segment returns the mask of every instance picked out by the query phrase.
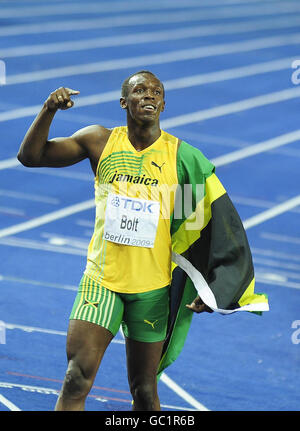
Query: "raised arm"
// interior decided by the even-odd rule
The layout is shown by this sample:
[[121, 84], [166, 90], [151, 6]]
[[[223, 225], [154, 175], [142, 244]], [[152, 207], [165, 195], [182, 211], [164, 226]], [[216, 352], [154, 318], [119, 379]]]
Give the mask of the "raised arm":
[[[79, 91], [61, 87], [50, 94], [48, 98], [45, 102], [40, 113], [36, 117], [26, 134], [21, 145], [17, 156], [19, 161], [24, 165], [30, 167], [60, 167], [72, 165], [88, 157], [91, 159], [91, 148], [95, 147], [95, 141], [97, 141], [99, 149], [103, 143], [103, 134], [101, 126], [90, 126], [80, 130], [68, 137], [61, 137], [48, 140], [49, 131], [53, 118], [58, 110], [65, 110], [71, 108], [74, 103], [71, 99], [71, 96], [79, 94]], [[92, 153], [93, 158], [98, 156]], [[93, 166], [93, 159], [91, 161]]]

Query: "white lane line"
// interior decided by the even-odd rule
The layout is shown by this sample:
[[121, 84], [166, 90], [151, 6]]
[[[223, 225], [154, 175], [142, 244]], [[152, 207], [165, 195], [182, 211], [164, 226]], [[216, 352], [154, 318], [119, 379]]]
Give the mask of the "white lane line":
[[300, 205], [300, 195], [297, 196], [282, 203], [274, 207], [247, 219], [243, 222], [244, 228], [247, 229], [258, 225], [277, 216], [286, 212], [293, 208], [294, 208]]
[[256, 273], [259, 274], [263, 276], [267, 274], [271, 275], [275, 280], [278, 279], [278, 281], [287, 281], [290, 279], [300, 280], [300, 273], [298, 272], [284, 271], [285, 270], [272, 269], [272, 273], [270, 269], [262, 268], [259, 264], [256, 269]]
[[262, 95], [223, 105], [216, 107], [198, 111], [187, 114], [181, 115], [162, 121], [161, 126], [165, 129], [178, 127], [184, 125], [198, 122], [222, 116], [236, 113], [255, 108], [296, 98], [300, 97], [300, 88], [294, 88], [283, 90]]
[[283, 269], [295, 270], [300, 272], [300, 265], [295, 264], [291, 263], [287, 263], [280, 261], [276, 260], [268, 259], [253, 257], [253, 259], [254, 263], [255, 263], [262, 266], [273, 267]]
[[[10, 389], [17, 388], [21, 389], [25, 391], [34, 392], [50, 395], [58, 395], [60, 391], [60, 390], [45, 387], [28, 385], [23, 384], [19, 384], [1, 381], [0, 383], [0, 387]], [[161, 404], [161, 407], [168, 409], [172, 409], [182, 411], [193, 411], [196, 409], [194, 409], [178, 406], [169, 405]], [[102, 401], [100, 402], [108, 401], [109, 398], [106, 398], [104, 394], [100, 396], [95, 398], [95, 395], [88, 395], [88, 397], [92, 396], [95, 400], [96, 401]], [[11, 408], [11, 410], [20, 410], [14, 406], [15, 408]], [[11, 407], [13, 406], [13, 404], [9, 402]], [[0, 397], [0, 401], [1, 403], [1, 399]]]
[[273, 207], [277, 202], [267, 200], [252, 198], [245, 197], [243, 196], [239, 196], [231, 194], [231, 199], [234, 203], [243, 205], [248, 206], [250, 206], [258, 208], [264, 208], [264, 209]]
[[197, 409], [195, 410], [204, 411], [210, 411], [204, 405], [199, 402], [181, 387], [168, 376], [164, 373], [161, 376], [160, 380], [164, 383], [178, 395], [191, 405]]
[[187, 411], [195, 411], [195, 409], [185, 407], [181, 406], [177, 406], [165, 404], [161, 404], [161, 407], [166, 409], [168, 410], [173, 409], [171, 410]]
[[11, 215], [24, 217], [26, 213], [22, 210], [21, 210], [14, 208], [2, 206], [0, 206], [0, 213], [3, 213]]
[[300, 255], [284, 253], [283, 252], [279, 252], [272, 250], [265, 249], [261, 249], [253, 247], [252, 249], [252, 253], [260, 256], [269, 257], [286, 260], [291, 261], [300, 262]]
[[41, 238], [46, 238], [49, 244], [56, 245], [65, 245], [73, 247], [79, 249], [83, 250], [87, 250], [89, 244], [89, 240], [88, 239], [84, 239], [81, 237], [67, 236], [62, 234], [54, 233], [45, 232], [41, 233]]
[[67, 66], [62, 67], [16, 74], [6, 76], [6, 86], [18, 84], [35, 82], [50, 79], [69, 76], [79, 76], [107, 71], [127, 69], [135, 67], [144, 67], [148, 65], [153, 65], [170, 63], [210, 57], [212, 56], [225, 55], [282, 46], [299, 45], [300, 41], [300, 33], [293, 34], [254, 39], [238, 42], [226, 43], [173, 51], [169, 51], [156, 54], [109, 60], [97, 62]]
[[10, 330], [17, 329], [21, 330], [25, 332], [30, 332], [28, 333], [35, 332], [44, 333], [54, 335], [66, 336], [68, 332], [64, 331], [63, 331], [48, 329], [36, 327], [28, 326], [5, 322], [5, 327]]
[[[250, 65], [202, 74], [193, 75], [165, 81], [164, 86], [167, 91], [176, 90], [203, 85], [208, 83], [221, 82], [228, 80], [261, 74], [274, 72], [290, 68], [293, 61], [296, 57], [287, 57], [277, 60], [254, 64], [250, 64]], [[87, 96], [79, 97], [72, 109], [115, 101], [119, 99], [120, 95], [120, 90], [115, 90], [113, 91], [105, 92]], [[23, 118], [30, 116], [35, 116], [41, 109], [41, 105], [34, 105], [27, 107], [14, 109], [0, 113], [0, 122]], [[0, 170], [20, 164], [16, 158], [12, 158], [0, 162]]]
[[10, 411], [21, 411], [21, 409], [19, 408], [14, 404], [2, 395], [0, 393], [0, 403], [1, 403], [7, 407]]
[[290, 69], [292, 63], [296, 57], [286, 57], [276, 60], [253, 64], [249, 64], [245, 66], [238, 67], [220, 70], [218, 71], [188, 76], [165, 81], [164, 86], [167, 91], [186, 88], [194, 86], [198, 86], [218, 82], [222, 82], [235, 79], [267, 73], [276, 72], [281, 70]]
[[285, 235], [274, 233], [263, 232], [261, 235], [261, 237], [267, 239], [281, 242], [285, 242], [293, 244], [300, 244], [300, 238], [295, 236], [293, 237]]
[[[6, 6], [7, 5], [11, 5], [12, 0], [0, 0], [2, 5]], [[24, 5], [24, 0], [13, 0], [14, 4], [18, 5]], [[28, 0], [31, 2], [29, 3], [41, 2], [41, 0]], [[62, 0], [52, 0], [53, 4], [54, 2], [58, 2], [62, 3]], [[72, 0], [63, 0], [66, 4], [69, 1], [74, 1]], [[266, 1], [274, 1], [272, 0], [263, 0]], [[67, 7], [67, 4], [66, 5]]]
[[291, 282], [286, 280], [282, 281], [279, 280], [270, 273], [271, 274], [256, 274], [256, 282], [266, 284], [281, 286], [285, 288], [287, 288], [300, 289], [300, 283]]
[[0, 238], [0, 244], [6, 246], [16, 247], [42, 251], [52, 252], [62, 254], [69, 254], [75, 256], [86, 256], [87, 252], [87, 248], [85, 249], [80, 249], [69, 246], [54, 245], [45, 243], [40, 241], [24, 239], [20, 238], [12, 237], [6, 238]]
[[[22, 330], [22, 331], [31, 333], [32, 332], [44, 333], [54, 335], [67, 336], [67, 331], [62, 331], [43, 328], [37, 327], [27, 326], [11, 323], [4, 322], [6, 329], [12, 330], [17, 329]], [[125, 341], [121, 339], [117, 339], [115, 337], [112, 341], [112, 343], [116, 344], [120, 344], [124, 345]]]
[[[220, 1], [222, 5], [227, 4], [240, 4], [261, 2], [262, 0], [202, 0], [202, 3], [205, 4], [212, 5], [210, 4], [216, 5], [220, 4]], [[52, 0], [52, 3], [57, 2], [62, 3], [60, 4], [64, 3], [66, 7], [71, 3], [74, 3], [74, 0]], [[14, 4], [18, 5], [22, 5], [24, 4], [24, 0], [13, 0]], [[2, 5], [11, 5], [11, 0], [1, 0]], [[30, 3], [41, 3], [41, 0], [29, 0]], [[267, 2], [271, 2], [282, 1], [280, 0], [263, 0], [266, 4]], [[75, 0], [75, 2], [79, 2], [79, 0]], [[93, 1], [97, 2], [97, 0]], [[175, 0], [173, 1], [177, 1], [179, 0]]]
[[22, 389], [26, 391], [42, 393], [47, 394], [51, 394], [58, 395], [60, 391], [54, 389], [37, 386], [27, 385], [23, 384], [19, 384], [7, 382], [2, 382], [1, 380], [0, 385], [0, 387], [7, 388], [18, 388]]
[[[51, 252], [63, 254], [68, 254], [76, 256], [86, 256], [87, 252], [87, 247], [81, 249], [73, 247], [69, 245], [56, 245], [47, 243], [40, 241], [29, 239], [20, 238], [14, 237], [5, 237], [0, 239], [0, 244], [2, 245], [21, 248], [25, 248], [35, 250]], [[1, 281], [1, 274], [0, 279]]]
[[49, 204], [56, 205], [60, 204], [60, 201], [56, 198], [45, 196], [20, 192], [4, 189], [0, 189], [0, 196], [4, 196], [15, 199], [25, 200], [43, 203]]
[[[277, 202], [260, 199], [251, 198], [234, 195], [231, 194], [231, 199], [235, 204], [239, 204], [247, 206], [251, 206], [251, 207], [268, 209], [279, 203]], [[290, 211], [296, 213], [300, 213], [300, 209], [296, 208], [295, 208]]]
[[[95, 94], [91, 96], [80, 97], [75, 103], [74, 107], [72, 109], [78, 108], [95, 104], [99, 104], [114, 101], [120, 99], [120, 90], [111, 91]], [[41, 104], [27, 107], [14, 109], [9, 111], [4, 112], [0, 112], [0, 122], [33, 116], [35, 116], [41, 109]], [[13, 157], [12, 159], [8, 159], [7, 163], [13, 163]], [[19, 162], [14, 157], [15, 163]]]
[[218, 157], [212, 160], [212, 163], [219, 167], [238, 160], [244, 159], [248, 157], [280, 147], [291, 143], [300, 140], [300, 129], [298, 130], [284, 134], [266, 141], [256, 144], [247, 147]]
[[62, 170], [55, 168], [38, 168], [40, 169], [33, 168], [29, 168], [18, 165], [17, 167], [13, 167], [13, 169], [18, 169], [18, 170], [22, 169], [22, 172], [26, 173], [35, 174], [39, 174], [58, 177], [62, 178], [66, 178], [74, 180], [86, 181], [90, 183], [93, 182], [94, 177], [93, 176], [92, 171], [89, 173], [80, 172], [80, 171], [72, 169], [73, 170], [69, 170], [66, 168]]
[[60, 390], [45, 387], [28, 385], [23, 384], [19, 384], [1, 381], [0, 383], [0, 387], [12, 389], [13, 388], [19, 388], [27, 392], [36, 392], [41, 394], [45, 394], [50, 395], [48, 394], [58, 395], [60, 391]]
[[259, 22], [255, 20], [244, 23], [232, 23], [223, 25], [199, 26], [188, 27], [151, 32], [139, 32], [137, 38], [137, 33], [119, 36], [113, 36], [71, 41], [18, 46], [0, 49], [0, 58], [4, 59], [8, 58], [28, 56], [85, 50], [107, 47], [111, 47], [149, 43], [174, 40], [197, 37], [201, 36], [248, 33], [252, 31], [289, 28], [299, 26], [300, 22], [300, 17], [292, 17], [288, 19], [276, 19]]
[[[15, 156], [11, 158], [0, 161], [0, 170], [1, 170], [14, 167], [20, 165], [20, 163]], [[40, 108], [41, 110], [41, 107]]]
[[[34, 116], [40, 111], [42, 107], [40, 103], [39, 105], [31, 106], [22, 108], [18, 108], [4, 112], [0, 112], [0, 122], [33, 116]], [[20, 162], [16, 159], [18, 158], [14, 157], [1, 161], [0, 164], [0, 170], [3, 169], [20, 165]], [[76, 107], [74, 106], [73, 110]]]
[[34, 280], [21, 278], [19, 277], [13, 276], [9, 276], [0, 274], [0, 282], [2, 281], [16, 283], [24, 285], [43, 287], [53, 288], [67, 290], [76, 291], [78, 290], [78, 286], [67, 285], [63, 284], [53, 283]]
[[202, 27], [196, 27], [192, 28], [188, 27], [186, 28], [173, 30], [154, 32], [142, 32], [137, 35], [136, 33], [127, 35], [95, 38], [91, 39], [77, 40], [65, 42], [49, 43], [43, 44], [27, 45], [8, 48], [4, 49], [0, 49], [0, 58], [4, 59], [7, 58], [28, 56], [45, 54], [66, 52], [95, 49], [96, 48], [111, 47], [149, 43], [168, 40], [175, 40], [187, 38], [197, 37], [202, 34]]
[[[112, 2], [101, 2], [101, 4], [86, 2], [83, 4], [66, 4], [52, 6], [50, 5], [35, 7], [31, 7], [29, 6], [21, 8], [6, 8], [1, 11], [1, 18], [7, 18], [49, 16], [53, 16], [66, 15], [66, 7], [67, 9], [67, 16], [86, 13], [92, 14], [114, 12], [143, 11], [159, 9], [177, 9], [196, 8], [211, 6], [224, 6], [224, 0], [212, 0], [209, 2], [205, 2], [201, 1], [201, 5], [198, 0], [185, 0], [184, 3], [171, 0], [160, 0], [159, 2], [155, 1], [149, 2], [129, 2], [119, 1], [111, 3]], [[287, 7], [283, 7], [278, 1], [273, 7], [283, 11], [297, 11], [297, 5], [293, 2], [286, 2]], [[257, 6], [263, 8], [268, 12], [271, 10], [268, 4], [261, 4]], [[242, 1], [232, 1], [227, 3], [227, 5], [234, 4], [245, 3]], [[233, 9], [227, 8], [222, 8], [222, 11], [234, 11], [237, 7], [239, 11], [239, 5]], [[207, 15], [210, 16], [214, 11], [207, 10]], [[255, 3], [257, 3], [261, 0], [256, 0]], [[250, 6], [249, 10], [252, 10]]]
[[[112, 12], [116, 12], [119, 14], [120, 12], [139, 11], [144, 11], [160, 9], [182, 9], [198, 7], [199, 9], [199, 0], [185, 0], [184, 5], [183, 3], [170, 0], [161, 0], [158, 2], [153, 1], [151, 2], [129, 2], [119, 1], [111, 3], [107, 2], [99, 4], [95, 3], [87, 2], [83, 4], [69, 4], [66, 6], [65, 4], [52, 6], [50, 5], [36, 7], [8, 8], [2, 10], [1, 15], [2, 18], [30, 17], [66, 15], [66, 7], [68, 16], [76, 14], [81, 14], [85, 13], [92, 14]], [[222, 2], [212, 0], [212, 4], [222, 5]]]
[[121, 15], [97, 18], [95, 19], [82, 19], [68, 20], [66, 19], [59, 21], [44, 22], [40, 24], [23, 24], [11, 26], [5, 26], [0, 29], [0, 36], [6, 36], [29, 34], [56, 32], [79, 31], [91, 29], [100, 29], [117, 27], [144, 26], [146, 21], [149, 26], [149, 24], [175, 23], [222, 19], [221, 20], [244, 17], [248, 18], [252, 16], [256, 17], [259, 16], [273, 15], [296, 14], [299, 10], [299, 5], [291, 4], [277, 4], [274, 8], [274, 4], [269, 4], [267, 10], [256, 6], [258, 5], [239, 8], [216, 8], [211, 11], [200, 10], [173, 12], [167, 12], [140, 14], [127, 14], [126, 19]]
[[59, 219], [75, 214], [75, 213], [84, 211], [95, 207], [94, 198], [77, 204], [72, 205], [56, 211], [47, 214], [33, 219], [26, 222], [22, 223], [6, 228], [0, 230], [0, 238], [1, 238], [18, 233], [40, 226], [53, 221]]

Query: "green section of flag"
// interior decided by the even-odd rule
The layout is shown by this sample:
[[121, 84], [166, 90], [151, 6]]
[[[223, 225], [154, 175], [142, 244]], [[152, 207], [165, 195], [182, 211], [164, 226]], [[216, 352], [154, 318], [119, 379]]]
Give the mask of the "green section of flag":
[[[172, 250], [182, 255], [202, 274], [214, 296], [218, 308], [226, 310], [235, 310], [245, 305], [267, 303], [269, 299], [263, 294], [254, 293], [255, 281], [252, 257], [245, 230], [239, 216], [226, 191], [215, 174], [215, 168], [203, 155], [200, 151], [186, 143], [182, 142], [178, 150], [177, 163], [177, 171], [180, 195], [175, 198], [184, 200], [184, 184], [191, 184], [192, 203], [189, 213], [182, 212], [181, 218], [173, 216], [171, 225], [172, 245]], [[158, 372], [158, 379], [166, 367], [170, 365], [179, 355], [184, 345], [192, 319], [193, 312], [185, 306], [195, 299], [197, 292], [192, 282], [184, 273], [182, 269], [177, 266], [173, 269], [170, 295], [172, 304], [176, 304], [171, 310], [168, 336], [165, 343], [162, 357]], [[186, 231], [188, 217], [201, 210], [203, 225], [192, 231]], [[197, 184], [203, 184], [202, 195], [197, 196]], [[253, 310], [258, 314], [262, 312]]]

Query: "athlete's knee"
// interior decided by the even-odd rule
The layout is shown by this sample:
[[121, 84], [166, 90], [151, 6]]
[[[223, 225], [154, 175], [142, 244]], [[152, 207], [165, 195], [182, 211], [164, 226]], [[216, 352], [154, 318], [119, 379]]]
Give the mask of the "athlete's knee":
[[150, 380], [146, 381], [137, 382], [131, 385], [131, 392], [135, 404], [144, 410], [154, 410], [156, 402], [157, 394], [156, 387], [156, 383]]
[[83, 370], [79, 364], [76, 361], [72, 360], [69, 363], [68, 368], [66, 373], [62, 390], [62, 395], [69, 398], [82, 398], [88, 394], [91, 387], [92, 383], [91, 379], [87, 378], [84, 374]]

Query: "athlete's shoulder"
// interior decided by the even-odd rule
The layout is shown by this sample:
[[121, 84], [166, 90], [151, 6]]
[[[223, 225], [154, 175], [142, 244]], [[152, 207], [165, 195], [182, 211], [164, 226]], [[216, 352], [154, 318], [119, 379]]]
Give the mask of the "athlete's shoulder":
[[88, 144], [90, 140], [95, 140], [103, 142], [108, 140], [109, 137], [111, 133], [111, 129], [105, 128], [104, 126], [98, 125], [89, 125], [76, 131], [72, 136], [77, 139], [79, 139]]

